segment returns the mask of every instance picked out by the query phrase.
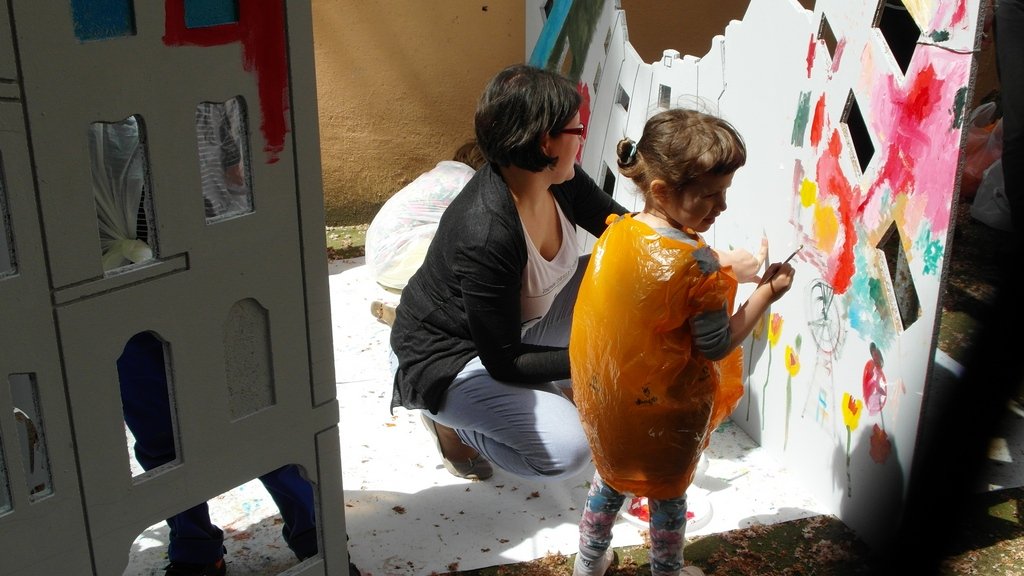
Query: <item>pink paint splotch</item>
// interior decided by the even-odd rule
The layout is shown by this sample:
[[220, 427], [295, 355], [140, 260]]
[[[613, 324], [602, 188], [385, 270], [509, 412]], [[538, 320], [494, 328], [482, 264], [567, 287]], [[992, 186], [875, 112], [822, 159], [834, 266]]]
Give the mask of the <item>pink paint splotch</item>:
[[906, 194], [910, 204], [920, 207], [905, 213], [904, 230], [919, 230], [924, 225], [932, 230], [932, 238], [941, 235], [948, 227], [959, 156], [964, 102], [963, 96], [970, 75], [970, 58], [934, 47], [921, 46], [908, 72], [905, 85], [901, 85], [892, 73], [872, 84], [870, 127], [886, 145], [881, 151], [881, 164], [874, 181], [870, 184], [859, 212], [877, 214], [885, 209], [879, 203]]

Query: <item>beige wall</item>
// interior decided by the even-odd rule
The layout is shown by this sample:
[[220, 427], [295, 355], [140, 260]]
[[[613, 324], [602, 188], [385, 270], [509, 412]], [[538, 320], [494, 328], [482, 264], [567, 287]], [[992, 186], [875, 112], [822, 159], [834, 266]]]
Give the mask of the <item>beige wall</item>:
[[368, 223], [384, 201], [408, 182], [443, 159], [449, 158], [459, 144], [473, 135], [472, 120], [477, 98], [489, 78], [501, 67], [524, 60], [524, 8], [522, 2], [469, 2], [465, 0], [312, 0], [326, 217], [329, 225]]
[[652, 62], [661, 58], [664, 49], [675, 49], [683, 55], [702, 57], [708, 52], [713, 36], [723, 33], [730, 20], [741, 20], [750, 0], [689, 0], [681, 2], [666, 2], [662, 0], [621, 0], [621, 5], [626, 15], [630, 43], [645, 62]]

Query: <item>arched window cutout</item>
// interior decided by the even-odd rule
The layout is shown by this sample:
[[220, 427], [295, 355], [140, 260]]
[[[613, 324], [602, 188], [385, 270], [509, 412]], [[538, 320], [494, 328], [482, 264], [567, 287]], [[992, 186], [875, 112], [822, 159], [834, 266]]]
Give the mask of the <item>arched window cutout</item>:
[[210, 224], [253, 212], [254, 207], [251, 185], [249, 150], [249, 134], [246, 103], [242, 97], [237, 96], [222, 103], [202, 102], [196, 108], [195, 118], [201, 185], [205, 209], [206, 222]]
[[268, 310], [253, 299], [245, 299], [233, 304], [226, 320], [224, 338], [225, 354], [225, 376], [228, 390], [228, 400], [232, 422], [271, 406], [275, 403], [275, 392], [273, 382], [273, 366], [270, 342], [269, 317]]
[[174, 387], [171, 377], [173, 372], [170, 368], [170, 347], [163, 339], [151, 332], [139, 332], [129, 339], [116, 363], [121, 400], [129, 452], [129, 468], [135, 481], [140, 481], [164, 469], [181, 464], [181, 455]]
[[6, 181], [2, 153], [0, 153], [0, 279], [17, 274], [17, 262], [13, 232], [6, 194]]
[[99, 237], [102, 256], [102, 266], [105, 273], [119, 271], [151, 261], [157, 256], [156, 228], [150, 190], [148, 156], [146, 151], [145, 126], [139, 115], [132, 115], [119, 122], [93, 122], [87, 131], [91, 156], [92, 190], [97, 212]]

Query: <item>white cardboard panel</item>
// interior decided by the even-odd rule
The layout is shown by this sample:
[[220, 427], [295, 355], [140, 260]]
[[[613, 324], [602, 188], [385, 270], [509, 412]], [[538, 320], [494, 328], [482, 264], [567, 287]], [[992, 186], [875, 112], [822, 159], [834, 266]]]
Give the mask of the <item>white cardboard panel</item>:
[[[980, 6], [978, 0], [921, 0], [903, 3], [921, 31], [906, 73], [899, 68], [883, 33], [874, 27], [881, 8], [876, 0], [818, 0], [810, 11], [791, 0], [752, 0], [742, 20], [731, 22], [704, 57], [683, 55], [681, 59], [642, 64], [629, 46], [610, 48], [601, 65], [617, 67], [621, 84], [639, 94], [656, 102], [659, 83], [672, 82], [673, 93], [694, 94], [718, 106], [716, 112], [736, 125], [748, 143], [749, 161], [737, 174], [729, 194], [729, 208], [707, 237], [715, 246], [756, 250], [762, 234], [769, 238], [769, 260], [780, 260], [799, 244], [805, 247], [793, 261], [798, 279], [790, 294], [770, 309], [773, 327], [746, 341], [747, 391], [732, 420], [806, 480], [806, 488], [870, 543], [883, 542], [898, 515], [907, 484], [935, 345], [942, 275], [959, 170], [963, 122], [973, 86], [973, 62]], [[598, 86], [582, 167], [600, 181], [602, 164], [623, 134], [637, 139], [644, 120], [616, 110], [612, 85]], [[639, 209], [627, 182], [618, 181], [615, 197], [630, 209]], [[696, 75], [680, 75], [665, 66], [681, 61], [696, 68]], [[869, 134], [854, 133], [846, 123], [858, 112]], [[868, 163], [852, 149], [866, 139], [874, 150]], [[835, 47], [817, 36], [824, 21], [834, 36]], [[900, 261], [898, 277], [890, 278], [888, 261]], [[916, 299], [904, 318], [899, 302]], [[622, 12], [610, 0], [604, 10]]]

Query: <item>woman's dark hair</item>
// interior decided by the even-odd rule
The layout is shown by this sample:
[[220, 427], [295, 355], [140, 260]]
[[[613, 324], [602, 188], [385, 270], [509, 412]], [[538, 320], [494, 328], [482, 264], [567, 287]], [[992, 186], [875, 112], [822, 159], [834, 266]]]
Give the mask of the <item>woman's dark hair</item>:
[[654, 180], [661, 179], [673, 190], [678, 192], [705, 174], [720, 175], [732, 173], [745, 164], [747, 156], [745, 144], [737, 130], [728, 122], [715, 116], [687, 109], [671, 109], [659, 113], [648, 119], [639, 143], [627, 138], [620, 140], [616, 149], [619, 172], [632, 180], [646, 197]]
[[478, 144], [488, 162], [500, 167], [515, 166], [531, 171], [538, 172], [556, 163], [558, 159], [547, 156], [541, 148], [541, 137], [563, 128], [579, 110], [582, 98], [572, 82], [558, 73], [533, 66], [518, 64], [502, 69], [488, 84], [479, 100], [475, 116], [475, 131]]

